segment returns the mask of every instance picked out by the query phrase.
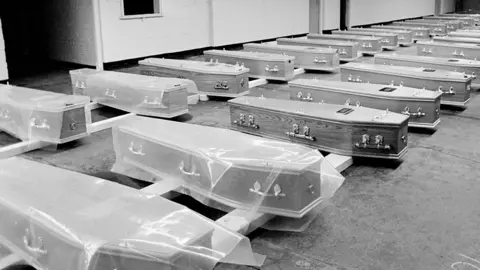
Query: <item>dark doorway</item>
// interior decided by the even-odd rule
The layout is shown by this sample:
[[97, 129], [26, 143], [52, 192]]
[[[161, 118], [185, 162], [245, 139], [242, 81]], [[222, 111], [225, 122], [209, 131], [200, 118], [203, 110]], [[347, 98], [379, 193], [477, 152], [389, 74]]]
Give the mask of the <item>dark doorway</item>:
[[347, 18], [346, 14], [347, 8], [347, 0], [340, 0], [340, 30], [343, 30], [347, 29]]

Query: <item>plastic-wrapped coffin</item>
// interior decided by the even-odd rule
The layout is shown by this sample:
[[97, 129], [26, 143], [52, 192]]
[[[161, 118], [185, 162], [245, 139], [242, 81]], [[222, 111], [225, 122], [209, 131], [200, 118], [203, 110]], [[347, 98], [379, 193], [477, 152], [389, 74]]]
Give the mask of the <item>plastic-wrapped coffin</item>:
[[78, 139], [87, 135], [87, 121], [91, 121], [86, 116], [86, 105], [89, 101], [88, 97], [82, 97], [62, 94], [15, 86], [0, 84], [0, 129], [22, 140], [35, 140], [58, 144], [64, 143]]
[[409, 116], [391, 112], [356, 106], [313, 103], [298, 101], [248, 97], [230, 100], [231, 129], [275, 139], [298, 143], [325, 151], [342, 155], [391, 159], [399, 159], [407, 152], [408, 124]]
[[428, 21], [422, 22], [418, 21], [412, 22], [414, 21], [407, 21], [403, 22], [393, 22], [392, 25], [403, 26], [424, 27], [429, 28], [430, 30], [430, 35], [446, 35], [447, 33], [447, 25], [443, 23], [437, 23]]
[[331, 34], [343, 35], [350, 35], [371, 36], [377, 36], [382, 38], [380, 42], [383, 48], [392, 49], [393, 49], [399, 46], [398, 34], [389, 33], [383, 32], [373, 34], [370, 32], [357, 31], [341, 30], [335, 30], [331, 32], [333, 33]]
[[341, 66], [341, 80], [349, 82], [368, 83], [366, 82], [388, 85], [398, 85], [441, 92], [442, 93], [441, 104], [445, 104], [459, 106], [465, 106], [470, 99], [471, 85], [474, 76], [468, 75], [458, 72], [425, 68], [417, 68], [401, 66], [381, 65], [377, 64], [349, 63]]
[[448, 40], [441, 39], [441, 43], [439, 39], [435, 39], [434, 41], [417, 41], [417, 55], [424, 56], [443, 57], [456, 58], [471, 59], [475, 60], [480, 59], [480, 47], [478, 44], [464, 43], [454, 43], [444, 42]]
[[480, 14], [458, 14], [452, 13], [450, 14], [439, 14], [438, 17], [450, 17], [455, 18], [459, 17], [468, 18], [472, 18], [473, 20], [473, 25], [471, 26], [478, 25], [480, 22]]
[[251, 43], [243, 45], [245, 51], [280, 54], [282, 54], [295, 57], [294, 64], [295, 67], [311, 70], [318, 70], [332, 72], [338, 70], [339, 65], [340, 63], [338, 51], [337, 49], [302, 46], [295, 46], [279, 45], [275, 42], [270, 43], [264, 43], [260, 44], [256, 43]]
[[434, 129], [440, 122], [439, 114], [440, 108], [440, 98], [442, 94], [434, 91], [423, 91], [415, 88], [405, 87], [393, 87], [376, 84], [359, 84], [351, 82], [347, 82], [307, 79], [297, 79], [289, 82], [290, 96], [291, 100], [296, 100], [310, 102], [353, 105], [389, 111], [399, 113], [410, 116], [408, 125], [411, 127], [417, 127]]
[[248, 239], [236, 233], [231, 232], [185, 207], [158, 196], [151, 196], [128, 187], [89, 176], [15, 157], [0, 161], [0, 243], [20, 255], [31, 265], [38, 269], [66, 270], [143, 269], [212, 269], [217, 262], [224, 261], [258, 266], [254, 258]]
[[359, 53], [366, 54], [373, 54], [383, 51], [381, 41], [384, 40], [380, 37], [367, 36], [353, 35], [347, 35], [331, 34], [327, 35], [319, 34], [307, 34], [307, 38], [311, 40], [326, 40], [347, 41], [351, 41], [357, 43], [357, 49]]
[[398, 44], [404, 46], [408, 46], [413, 45], [413, 31], [404, 29], [405, 30], [395, 29], [387, 29], [367, 28], [350, 28], [350, 31], [371, 32], [375, 34], [376, 33], [390, 33], [394, 34], [398, 36]]
[[[447, 36], [443, 36], [441, 37], [433, 37], [432, 41], [436, 42], [451, 43], [469, 44], [473, 44], [475, 45], [480, 44], [480, 36], [479, 38], [465, 37]], [[428, 51], [421, 51], [418, 53], [428, 53]], [[449, 45], [453, 46], [456, 44], [451, 44]], [[456, 56], [459, 57], [460, 57], [460, 55]], [[454, 56], [452, 55], [452, 57], [456, 57]]]
[[249, 93], [249, 86], [248, 77], [249, 69], [240, 65], [232, 65], [224, 63], [213, 62], [206, 62], [186, 60], [150, 58], [149, 58], [139, 62], [141, 74], [146, 75], [162, 77], [172, 77], [188, 79], [194, 81], [197, 86], [199, 91], [210, 96], [218, 96], [235, 97], [247, 94]]
[[412, 31], [412, 38], [414, 41], [419, 40], [429, 40], [430, 38], [430, 28], [422, 27], [405, 26], [397, 25], [375, 25], [371, 26], [371, 29], [382, 29], [389, 30], [387, 29], [398, 30], [403, 30]]
[[353, 61], [359, 58], [358, 43], [349, 41], [329, 40], [315, 40], [303, 38], [280, 38], [276, 40], [278, 44], [282, 45], [295, 46], [304, 46], [326, 48], [333, 48], [338, 50], [341, 61]]
[[375, 64], [384, 64], [388, 65], [401, 66], [420, 67], [429, 68], [459, 72], [474, 76], [474, 80], [472, 82], [472, 87], [476, 88], [480, 87], [480, 78], [476, 76], [480, 73], [480, 61], [468, 59], [437, 57], [421, 56], [401, 54], [379, 54], [375, 56]]
[[134, 113], [141, 115], [166, 118], [171, 118], [188, 113], [188, 96], [187, 91], [188, 83], [179, 79], [173, 78], [161, 78], [121, 72], [105, 71], [99, 71], [91, 69], [80, 69], [70, 71], [74, 95], [80, 95], [89, 96], [91, 100], [103, 105]]
[[463, 27], [466, 27], [473, 26], [475, 23], [475, 19], [470, 17], [453, 16], [447, 17], [449, 16], [428, 16], [423, 18], [426, 20], [445, 21], [460, 21], [463, 29]]
[[239, 51], [215, 50], [208, 50], [203, 52], [206, 60], [230, 64], [234, 65], [238, 64], [243, 65], [249, 69], [249, 75], [250, 77], [284, 81], [290, 80], [294, 78], [294, 63], [295, 57], [284, 55], [257, 52]]
[[416, 19], [412, 20], [408, 20], [407, 22], [417, 22], [424, 23], [422, 22], [431, 23], [445, 24], [446, 26], [446, 32], [449, 33], [453, 31], [455, 31], [459, 29], [462, 29], [463, 25], [461, 21], [457, 20], [441, 20], [435, 19], [437, 20], [429, 19], [431, 20], [423, 19]]
[[180, 185], [195, 193], [234, 208], [296, 218], [300, 218], [332, 195], [341, 185], [343, 178], [324, 158], [318, 151], [299, 145], [262, 138], [226, 129], [136, 117], [113, 129], [114, 146], [117, 158], [112, 171], [139, 179], [140, 174], [136, 174], [137, 169], [155, 176], [157, 182], [161, 179], [177, 179]]

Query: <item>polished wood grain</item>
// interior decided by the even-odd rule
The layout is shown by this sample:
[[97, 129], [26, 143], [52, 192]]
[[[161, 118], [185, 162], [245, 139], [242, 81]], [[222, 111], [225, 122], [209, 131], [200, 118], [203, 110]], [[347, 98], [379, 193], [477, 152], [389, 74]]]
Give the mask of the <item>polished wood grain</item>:
[[383, 51], [381, 43], [382, 39], [381, 37], [368, 36], [350, 35], [345, 35], [331, 34], [327, 35], [319, 34], [310, 34], [306, 36], [308, 39], [317, 40], [330, 40], [345, 41], [349, 41], [357, 43], [356, 49], [357, 47], [358, 52], [366, 54], [373, 54]]
[[398, 47], [399, 45], [398, 38], [398, 34], [389, 33], [383, 32], [376, 33], [359, 31], [341, 30], [336, 30], [332, 31], [332, 34], [343, 35], [350, 35], [371, 36], [377, 36], [383, 38], [380, 42], [383, 48], [384, 47]]
[[372, 32], [375, 33], [392, 33], [398, 35], [398, 43], [403, 46], [408, 46], [412, 44], [414, 40], [413, 39], [413, 32], [412, 30], [408, 30], [388, 29], [368, 28], [351, 28], [350, 31]]
[[429, 40], [430, 38], [430, 28], [420, 27], [405, 26], [395, 25], [374, 25], [370, 27], [372, 28], [370, 29], [386, 29], [384, 30], [392, 29], [394, 30], [403, 29], [407, 30], [412, 31], [412, 38], [414, 41], [419, 40]]
[[417, 44], [417, 55], [425, 56], [442, 57], [446, 57], [466, 59], [480, 60], [480, 44], [458, 43], [439, 42], [437, 41], [430, 42], [424, 41], [418, 41]]
[[334, 48], [339, 50], [340, 60], [347, 61], [352, 61], [358, 59], [358, 53], [357, 46], [358, 46], [356, 42], [343, 41], [333, 40], [319, 40], [303, 39], [285, 38], [277, 39], [277, 43], [281, 45], [298, 46], [307, 46], [323, 48]]

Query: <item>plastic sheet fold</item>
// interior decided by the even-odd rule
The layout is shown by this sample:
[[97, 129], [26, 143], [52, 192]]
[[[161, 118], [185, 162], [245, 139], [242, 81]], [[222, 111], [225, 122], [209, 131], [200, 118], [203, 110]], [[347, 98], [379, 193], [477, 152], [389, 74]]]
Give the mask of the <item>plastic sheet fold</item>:
[[253, 254], [249, 240], [243, 236], [230, 231], [183, 206], [158, 196], [148, 195], [140, 191], [96, 178], [15, 157], [0, 161], [0, 243], [21, 256], [30, 264], [39, 269], [61, 270], [148, 269], [212, 269], [219, 262], [240, 263], [246, 265], [259, 266], [258, 257]]
[[111, 171], [137, 179], [154, 182], [170, 179], [177, 181], [180, 190], [206, 205], [225, 211], [241, 209], [250, 213], [253, 218], [257, 212], [292, 218], [301, 218], [327, 200], [331, 198], [344, 181], [343, 176], [316, 150], [297, 144], [263, 138], [225, 129], [148, 118], [132, 117], [113, 128], [113, 137], [116, 161]]

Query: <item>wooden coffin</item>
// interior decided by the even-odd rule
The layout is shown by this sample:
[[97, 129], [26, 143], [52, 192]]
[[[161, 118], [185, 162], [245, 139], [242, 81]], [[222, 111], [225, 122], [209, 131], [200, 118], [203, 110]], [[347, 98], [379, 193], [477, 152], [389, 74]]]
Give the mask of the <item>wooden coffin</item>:
[[325, 151], [348, 156], [355, 156], [390, 159], [400, 159], [407, 150], [408, 124], [409, 116], [369, 108], [346, 105], [311, 103], [299, 101], [261, 98], [253, 97], [242, 97], [229, 101], [231, 118], [231, 128], [243, 132], [275, 139], [299, 143]]
[[340, 61], [353, 61], [359, 58], [359, 53], [357, 48], [358, 44], [357, 42], [344, 41], [332, 40], [318, 40], [294, 38], [279, 38], [276, 43], [280, 45], [297, 46], [304, 46], [326, 48], [332, 48], [337, 49], [340, 57]]
[[148, 58], [139, 62], [140, 72], [143, 75], [147, 75], [161, 77], [172, 77], [191, 80], [196, 84], [199, 92], [210, 96], [233, 97], [244, 95], [249, 93], [249, 86], [248, 75], [249, 69], [245, 67], [221, 63], [173, 59]]
[[302, 46], [295, 46], [279, 45], [275, 42], [271, 43], [251, 43], [243, 45], [245, 51], [249, 51], [267, 53], [283, 54], [294, 57], [294, 66], [300, 68], [311, 70], [327, 71], [332, 72], [338, 70], [340, 62], [339, 54], [337, 49]]
[[423, 18], [426, 20], [445, 21], [460, 21], [463, 29], [464, 26], [465, 27], [472, 26], [475, 24], [474, 19], [470, 17], [450, 16], [428, 16]]
[[21, 256], [31, 265], [37, 269], [61, 270], [72, 269], [100, 270], [109, 269], [143, 269], [147, 270], [162, 269], [189, 269], [195, 263], [198, 269], [207, 269], [211, 259], [207, 257], [212, 254], [212, 239], [213, 227], [210, 221], [185, 207], [158, 196], [148, 196], [131, 188], [97, 178], [15, 157], [0, 161], [1, 172], [0, 183], [0, 243]]
[[171, 118], [188, 113], [188, 105], [187, 84], [179, 82], [178, 79], [161, 78], [128, 73], [108, 71], [100, 71], [85, 68], [85, 69], [74, 70], [70, 71], [73, 90], [74, 94], [88, 96], [91, 100], [103, 105], [134, 113], [141, 115], [166, 118]]
[[440, 108], [440, 99], [442, 94], [435, 91], [424, 91], [416, 88], [404, 87], [393, 87], [377, 84], [360, 84], [352, 82], [348, 82], [308, 79], [296, 79], [289, 82], [290, 95], [290, 99], [309, 102], [316, 102], [334, 104], [341, 104], [359, 106], [394, 112], [410, 116], [408, 124], [411, 127], [417, 127], [435, 129], [440, 122], [439, 114]]
[[480, 38], [480, 32], [470, 31], [455, 31], [457, 32], [453, 32], [449, 33], [449, 36], [452, 37], [459, 37], [476, 38]]
[[249, 77], [286, 81], [290, 80], [294, 78], [294, 62], [295, 58], [291, 56], [256, 52], [240, 51], [214, 50], [206, 50], [204, 54], [206, 61], [214, 61], [234, 65], [238, 64], [243, 65], [249, 69]]
[[455, 43], [466, 43], [475, 44], [480, 44], [480, 38], [463, 37], [445, 36], [433, 37], [433, 39], [432, 40], [436, 42]]
[[480, 78], [476, 76], [480, 73], [480, 61], [473, 60], [469, 59], [447, 58], [443, 57], [438, 57], [422, 56], [402, 54], [380, 54], [375, 56], [375, 64], [382, 64], [398, 66], [421, 67], [452, 71], [464, 73], [468, 75], [472, 75], [474, 78], [472, 82], [472, 86], [476, 88], [480, 87]]
[[384, 40], [380, 37], [369, 36], [351, 35], [343, 35], [331, 34], [327, 35], [319, 34], [308, 34], [307, 39], [316, 40], [330, 40], [345, 41], [349, 41], [357, 43], [357, 51], [363, 54], [371, 55], [383, 51], [381, 41]]
[[[176, 178], [189, 190], [234, 208], [249, 210], [289, 217], [300, 218], [322, 202], [321, 191], [321, 177], [331, 180], [343, 178], [332, 166], [330, 175], [326, 174], [329, 170], [323, 171], [323, 158], [319, 152], [297, 144], [265, 139], [231, 130], [185, 123], [137, 117], [113, 129], [113, 136], [117, 160], [135, 166], [159, 177], [158, 181], [164, 178]], [[276, 176], [271, 178], [273, 170]]]
[[421, 27], [425, 27], [430, 29], [430, 35], [446, 35], [447, 33], [447, 25], [443, 23], [441, 24], [437, 23], [421, 22], [417, 22], [419, 21], [415, 22], [395, 22], [391, 23], [394, 25], [405, 26]]
[[390, 33], [394, 34], [398, 36], [398, 44], [402, 46], [409, 46], [413, 44], [414, 43], [413, 36], [413, 31], [411, 30], [391, 29], [368, 28], [350, 28], [350, 31], [368, 32], [377, 33]]
[[333, 33], [331, 34], [343, 35], [350, 35], [371, 36], [377, 36], [383, 38], [380, 42], [383, 48], [392, 49], [393, 49], [399, 46], [398, 36], [397, 34], [382, 32], [376, 33], [360, 31], [343, 30], [335, 30], [331, 32]]
[[420, 19], [417, 19], [413, 20], [409, 20], [406, 22], [419, 22], [424, 23], [422, 22], [430, 23], [445, 24], [446, 26], [446, 31], [447, 33], [461, 29], [462, 29], [463, 25], [461, 21], [455, 20], [456, 21], [448, 20], [430, 20]]
[[5, 132], [21, 140], [38, 140], [56, 144], [60, 144], [79, 139], [87, 135], [87, 121], [91, 121], [86, 116], [86, 104], [90, 102], [89, 97], [74, 96], [22, 87], [0, 84], [0, 130]]
[[480, 59], [480, 44], [458, 43], [450, 43], [442, 41], [443, 42], [436, 41], [421, 41], [417, 42], [417, 54], [423, 56], [443, 57], [456, 58], [471, 59], [475, 60]]
[[458, 72], [454, 72], [443, 70], [439, 70], [424, 68], [419, 68], [361, 63], [349, 63], [341, 66], [341, 80], [345, 81], [365, 83], [369, 82], [372, 83], [388, 85], [399, 85], [416, 88], [442, 92], [441, 104], [445, 104], [459, 106], [465, 106], [470, 99], [471, 83], [473, 76], [468, 75]]
[[374, 25], [369, 29], [387, 29], [385, 30], [391, 29], [396, 30], [400, 30], [404, 29], [408, 31], [412, 31], [412, 38], [414, 41], [421, 40], [429, 40], [430, 38], [430, 28], [422, 27], [403, 26], [399, 25]]

